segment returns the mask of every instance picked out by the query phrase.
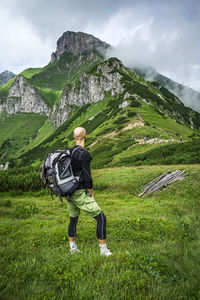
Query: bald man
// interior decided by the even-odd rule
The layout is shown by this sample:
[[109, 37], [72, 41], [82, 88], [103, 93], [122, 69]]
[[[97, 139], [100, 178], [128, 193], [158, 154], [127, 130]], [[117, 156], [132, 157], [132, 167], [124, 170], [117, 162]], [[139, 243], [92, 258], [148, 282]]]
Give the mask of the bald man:
[[95, 200], [94, 197], [93, 183], [91, 175], [90, 167], [91, 157], [88, 151], [84, 149], [86, 138], [86, 130], [81, 127], [77, 127], [74, 131], [74, 137], [76, 144], [75, 146], [71, 148], [72, 158], [72, 166], [73, 172], [75, 176], [80, 176], [80, 181], [78, 189], [70, 196], [70, 201], [68, 201], [68, 210], [70, 217], [70, 221], [68, 229], [69, 240], [70, 246], [70, 250], [72, 254], [80, 252], [75, 241], [76, 237], [76, 228], [80, 211], [83, 210], [87, 214], [97, 220], [97, 227], [96, 232], [100, 249], [100, 255], [104, 256], [108, 256], [112, 255], [106, 244], [106, 217]]

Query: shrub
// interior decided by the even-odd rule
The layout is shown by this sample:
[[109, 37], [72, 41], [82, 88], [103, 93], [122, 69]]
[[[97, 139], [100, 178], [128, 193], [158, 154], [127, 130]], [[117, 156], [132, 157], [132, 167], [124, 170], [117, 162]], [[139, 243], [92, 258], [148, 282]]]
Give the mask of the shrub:
[[36, 204], [20, 204], [22, 205], [18, 205], [13, 213], [13, 217], [19, 219], [25, 219], [30, 217], [34, 214], [38, 212], [38, 208], [34, 205]]
[[127, 118], [123, 116], [119, 118], [114, 121], [114, 124], [123, 124], [127, 122], [129, 120], [125, 119]]
[[12, 205], [12, 204], [11, 200], [2, 200], [0, 203], [0, 207], [11, 207]]
[[92, 132], [101, 124], [107, 119], [107, 115], [103, 112], [98, 113], [91, 121], [89, 120], [88, 120], [82, 124], [80, 126], [86, 129], [87, 133], [88, 134]]
[[131, 102], [130, 105], [132, 107], [141, 107], [141, 103], [139, 101], [135, 100]]
[[133, 117], [137, 115], [137, 113], [135, 112], [128, 112], [127, 116], [128, 114], [128, 117]]

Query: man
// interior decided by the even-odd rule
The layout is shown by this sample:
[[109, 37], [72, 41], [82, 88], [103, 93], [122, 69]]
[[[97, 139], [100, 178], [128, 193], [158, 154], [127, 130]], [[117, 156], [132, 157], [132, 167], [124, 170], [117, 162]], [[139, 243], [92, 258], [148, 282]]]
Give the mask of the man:
[[103, 256], [108, 256], [112, 255], [106, 244], [106, 217], [95, 200], [94, 197], [93, 183], [91, 175], [90, 166], [91, 157], [88, 151], [84, 147], [86, 139], [86, 130], [81, 127], [77, 127], [74, 131], [74, 137], [76, 144], [75, 146], [71, 148], [72, 162], [71, 161], [73, 171], [75, 176], [80, 176], [80, 181], [78, 189], [70, 196], [70, 201], [68, 201], [68, 210], [70, 217], [70, 221], [68, 229], [69, 240], [71, 252], [72, 253], [80, 252], [77, 247], [75, 239], [76, 235], [76, 229], [78, 218], [80, 214], [80, 210], [82, 210], [97, 221], [97, 227], [96, 232], [100, 249], [100, 254]]

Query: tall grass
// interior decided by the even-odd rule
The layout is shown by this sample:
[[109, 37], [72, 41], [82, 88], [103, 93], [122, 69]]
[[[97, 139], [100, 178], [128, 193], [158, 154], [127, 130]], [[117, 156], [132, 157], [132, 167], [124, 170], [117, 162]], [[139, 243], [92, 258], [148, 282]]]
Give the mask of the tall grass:
[[163, 190], [145, 198], [141, 198], [137, 196], [141, 186], [168, 170], [169, 166], [106, 169], [93, 171], [93, 175], [95, 187], [95, 198], [107, 217], [107, 245], [115, 255], [111, 257], [100, 257], [95, 234], [96, 221], [83, 214], [80, 216], [77, 228], [77, 242], [82, 254], [70, 256], [67, 238], [67, 226], [69, 219], [67, 211], [67, 203], [62, 204], [57, 200], [53, 200], [47, 196], [38, 197], [23, 195], [14, 198], [5, 193], [0, 195], [0, 214], [1, 249], [0, 262], [1, 270], [0, 291], [1, 299], [167, 299], [199, 299], [200, 295], [199, 283], [200, 279], [199, 249], [200, 227], [199, 210], [200, 188], [199, 184], [200, 176], [199, 165], [170, 166], [171, 171], [178, 169], [183, 169], [190, 173], [184, 181], [174, 183]]

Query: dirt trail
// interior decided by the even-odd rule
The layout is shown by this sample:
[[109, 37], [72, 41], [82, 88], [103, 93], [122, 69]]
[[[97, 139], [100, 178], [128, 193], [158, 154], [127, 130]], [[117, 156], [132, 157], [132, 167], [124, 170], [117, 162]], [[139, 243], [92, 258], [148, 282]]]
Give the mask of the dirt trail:
[[132, 122], [127, 125], [127, 126], [123, 128], [119, 131], [113, 131], [100, 137], [100, 139], [96, 141], [89, 146], [89, 148], [94, 146], [97, 142], [103, 138], [107, 138], [116, 136], [117, 135], [121, 132], [129, 130], [135, 127], [142, 127], [144, 126], [144, 122], [143, 122], [139, 120], [135, 121], [137, 122], [132, 123]]

